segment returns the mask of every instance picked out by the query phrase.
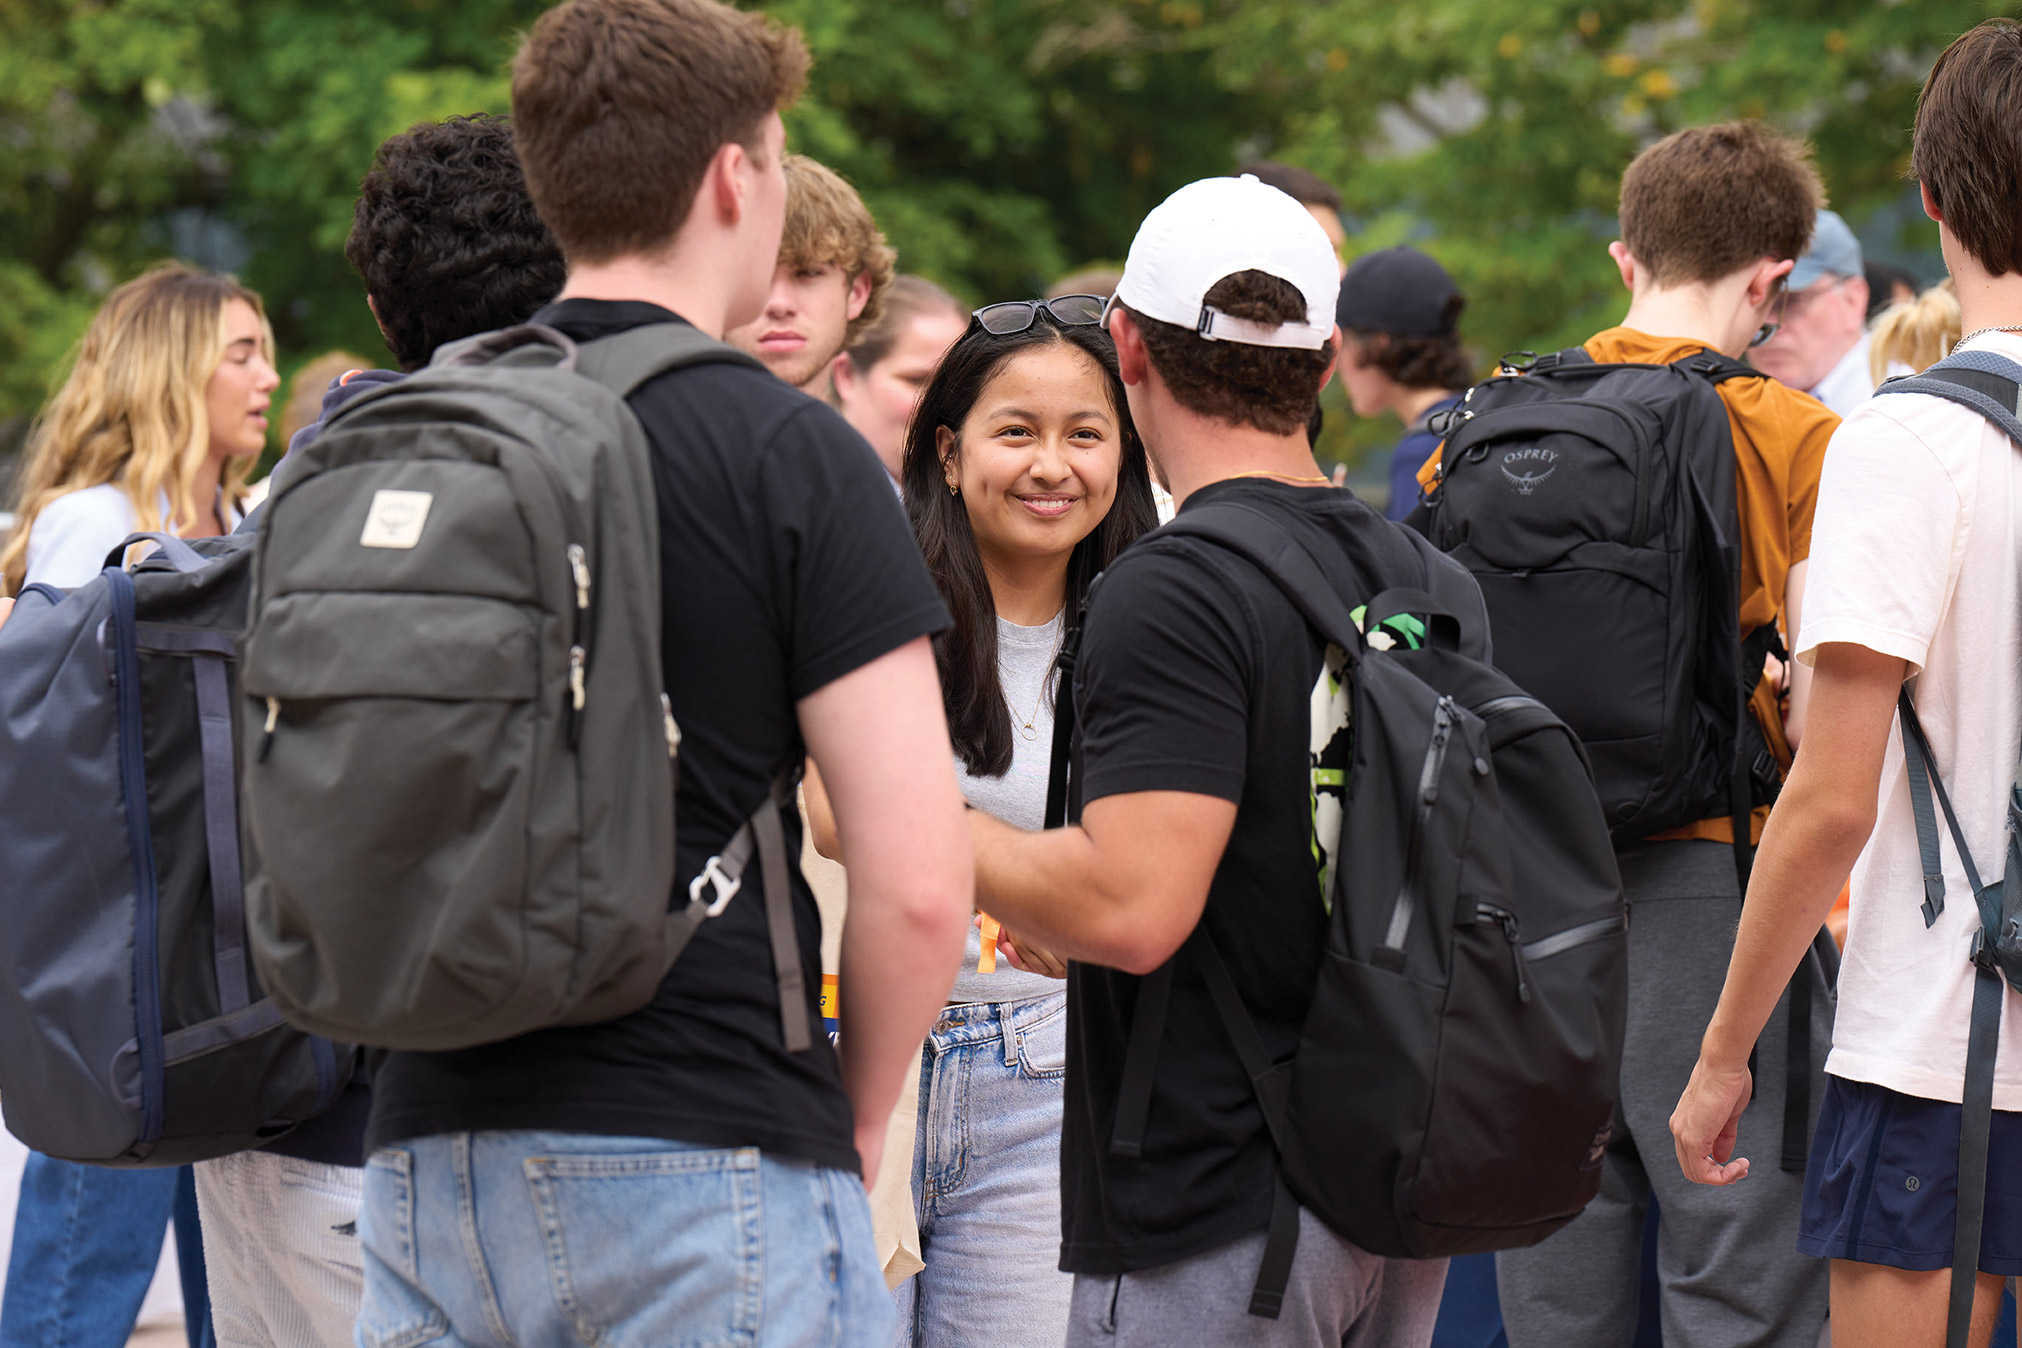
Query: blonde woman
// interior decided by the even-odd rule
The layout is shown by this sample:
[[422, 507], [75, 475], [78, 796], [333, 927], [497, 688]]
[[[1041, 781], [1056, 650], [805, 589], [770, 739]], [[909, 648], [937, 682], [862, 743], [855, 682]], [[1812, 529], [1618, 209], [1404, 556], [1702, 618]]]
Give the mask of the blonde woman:
[[36, 424], [22, 471], [13, 533], [0, 556], [0, 594], [13, 595], [30, 582], [74, 589], [99, 572], [107, 552], [133, 531], [165, 530], [186, 537], [218, 536], [234, 527], [246, 477], [266, 441], [268, 405], [280, 381], [273, 364], [272, 338], [258, 296], [231, 279], [169, 262], [116, 289], [95, 316], [78, 350], [71, 372]]
[[[87, 330], [69, 375], [34, 427], [21, 482], [14, 531], [0, 555], [0, 595], [11, 596], [33, 582], [74, 589], [98, 573], [108, 553], [133, 531], [165, 530], [187, 537], [214, 536], [233, 528], [246, 475], [265, 442], [267, 405], [277, 385], [271, 336], [257, 295], [227, 278], [169, 263], [113, 291]], [[188, 1325], [193, 1348], [211, 1341], [194, 1187], [190, 1170], [106, 1170], [33, 1155], [23, 1174], [0, 1318], [0, 1348], [120, 1348], [128, 1339], [174, 1213]]]
[[1871, 329], [1870, 361], [1872, 378], [1878, 386], [1884, 379], [1920, 372], [1945, 357], [1960, 340], [1963, 330], [1959, 303], [1953, 281], [1949, 278], [1910, 301], [1894, 304], [1877, 317]]

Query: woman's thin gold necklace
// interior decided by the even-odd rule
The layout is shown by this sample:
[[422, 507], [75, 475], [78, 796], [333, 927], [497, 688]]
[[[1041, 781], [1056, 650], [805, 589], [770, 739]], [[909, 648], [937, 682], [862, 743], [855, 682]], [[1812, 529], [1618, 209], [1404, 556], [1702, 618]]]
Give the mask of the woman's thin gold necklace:
[[1007, 696], [1007, 706], [1017, 724], [1019, 736], [1028, 742], [1035, 742], [1038, 738], [1036, 719], [1045, 701], [1047, 684], [1052, 678], [1054, 661], [1057, 657], [1064, 637], [1065, 627], [1063, 619], [1043, 676], [1037, 700], [1029, 718], [1019, 718], [1014, 708], [1010, 709]]
[[1264, 470], [1255, 470], [1233, 474], [1234, 478], [1270, 478], [1296, 484], [1310, 484], [1333, 485], [1331, 478], [1324, 476], [1300, 476]]

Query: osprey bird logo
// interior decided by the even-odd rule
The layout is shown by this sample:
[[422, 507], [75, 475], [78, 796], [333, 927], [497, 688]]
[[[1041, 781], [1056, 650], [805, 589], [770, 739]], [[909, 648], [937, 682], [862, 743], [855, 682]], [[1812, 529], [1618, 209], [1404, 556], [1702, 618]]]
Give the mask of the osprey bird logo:
[[1529, 496], [1556, 471], [1557, 451], [1539, 446], [1531, 446], [1507, 451], [1502, 457], [1499, 469], [1521, 496]]

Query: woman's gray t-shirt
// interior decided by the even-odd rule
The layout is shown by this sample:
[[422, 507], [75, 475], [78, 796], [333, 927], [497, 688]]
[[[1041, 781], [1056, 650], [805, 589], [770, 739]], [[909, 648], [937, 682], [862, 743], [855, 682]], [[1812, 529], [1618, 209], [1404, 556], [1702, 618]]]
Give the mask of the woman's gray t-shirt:
[[[1013, 762], [1003, 777], [971, 776], [958, 757], [956, 767], [960, 788], [969, 804], [1017, 827], [1036, 831], [1043, 826], [1053, 735], [1053, 702], [1058, 684], [1053, 669], [1063, 633], [1064, 610], [1049, 623], [1035, 627], [1020, 626], [998, 617], [999, 670], [1001, 685], [1012, 714]], [[980, 933], [971, 927], [963, 965], [950, 994], [950, 1002], [965, 1003], [1020, 1000], [1065, 991], [1064, 982], [1016, 969], [999, 953], [996, 973], [979, 973]]]

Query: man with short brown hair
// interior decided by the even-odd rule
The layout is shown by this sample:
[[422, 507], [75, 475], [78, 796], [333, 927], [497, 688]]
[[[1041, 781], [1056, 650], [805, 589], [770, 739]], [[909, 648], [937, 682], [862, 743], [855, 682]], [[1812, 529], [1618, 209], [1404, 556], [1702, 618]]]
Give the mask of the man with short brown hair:
[[2022, 1272], [2022, 1212], [2013, 1177], [2022, 1158], [2022, 1066], [2011, 986], [2014, 934], [2003, 929], [2003, 887], [2017, 882], [2010, 802], [2022, 729], [2022, 474], [2013, 410], [2022, 364], [2022, 223], [2014, 204], [2022, 173], [2022, 24], [1999, 18], [1967, 32], [1938, 58], [1919, 96], [1911, 161], [1957, 290], [1965, 334], [1952, 356], [1921, 377], [1877, 392], [1835, 435], [1820, 487], [1803, 629], [1792, 649], [1815, 669], [1812, 727], [1763, 841], [1726, 982], [1671, 1122], [1677, 1163], [1693, 1182], [1741, 1189], [1698, 1191], [1731, 1202], [1755, 1186], [1762, 1139], [1735, 1125], [1751, 1094], [1750, 1046], [1852, 866], [1850, 922], [1825, 1094], [1796, 1240], [1801, 1251], [1830, 1261], [1832, 1342], [1839, 1348], [1989, 1343], [2006, 1279]]
[[[646, 378], [625, 398], [646, 443], [657, 511], [664, 708], [681, 731], [672, 836], [676, 879], [669, 906], [705, 903], [710, 913], [645, 1007], [606, 1023], [558, 1026], [458, 1052], [390, 1052], [376, 1071], [360, 1231], [366, 1283], [359, 1342], [489, 1344], [740, 1342], [885, 1348], [894, 1327], [865, 1200], [898, 1091], [949, 991], [971, 909], [970, 855], [929, 640], [948, 620], [875, 456], [835, 414], [729, 350]], [[570, 265], [561, 296], [532, 319], [584, 345], [653, 325], [688, 326], [714, 339], [762, 309], [785, 211], [783, 104], [796, 93], [807, 61], [797, 33], [712, 0], [568, 0], [536, 22], [514, 62], [513, 117], [528, 182]], [[801, 825], [777, 785], [811, 755], [850, 844], [851, 902], [841, 941], [848, 1028], [839, 1047], [804, 1027], [820, 1023], [820, 913], [793, 857]], [[782, 831], [787, 865], [754, 864], [733, 881], [718, 868], [734, 839]], [[660, 734], [661, 708], [643, 707], [640, 733]]]
[[[1803, 1175], [1768, 1167], [1737, 1195], [1711, 1195], [1647, 1160], [1667, 1135], [1668, 1114], [1692, 1067], [1691, 1033], [1711, 1012], [1731, 951], [1741, 897], [1733, 825], [1725, 814], [1659, 832], [1616, 849], [1632, 917], [1628, 934], [1628, 1008], [1617, 1135], [1603, 1156], [1600, 1194], [1577, 1220], [1541, 1244], [1496, 1256], [1504, 1320], [1512, 1348], [1617, 1348], [1634, 1340], [1645, 1215], [1653, 1199], [1661, 1212], [1657, 1254], [1665, 1338], [1675, 1348], [1815, 1348], [1825, 1309], [1825, 1270], [1794, 1250]], [[1620, 201], [1621, 239], [1608, 246], [1631, 298], [1624, 321], [1585, 342], [1584, 356], [1593, 362], [1672, 366], [1705, 353], [1738, 359], [1775, 319], [1786, 278], [1805, 249], [1824, 194], [1807, 146], [1752, 121], [1682, 130], [1643, 151], [1624, 173]], [[1745, 372], [1715, 384], [1732, 446], [1736, 514], [1722, 529], [1739, 553], [1734, 621], [1743, 636], [1776, 624], [1796, 642], [1821, 464], [1838, 418], [1804, 393]], [[1817, 1109], [1832, 1013], [1830, 1000], [1808, 981], [1794, 1049], [1787, 1002], [1762, 1035], [1764, 1072], [1740, 1126], [1747, 1146], [1782, 1148], [1790, 1071], [1809, 1103], [1794, 1130]], [[1748, 702], [1769, 755], [1787, 765], [1803, 728], [1809, 671], [1795, 673], [1784, 710], [1774, 679], [1759, 678]], [[1607, 669], [1617, 630], [1561, 657], [1567, 667]], [[1745, 845], [1760, 837], [1768, 806], [1751, 813]], [[1673, 745], [1651, 777], [1682, 771]], [[1525, 688], [1551, 705], [1558, 690], [1533, 682]], [[1420, 482], [1432, 483], [1442, 458], [1435, 454]]]
[[895, 256], [855, 189], [831, 170], [806, 156], [788, 155], [785, 164], [788, 205], [771, 289], [760, 317], [725, 334], [727, 342], [759, 358], [784, 381], [815, 397], [831, 400], [831, 365], [852, 339], [877, 321], [894, 274]]

